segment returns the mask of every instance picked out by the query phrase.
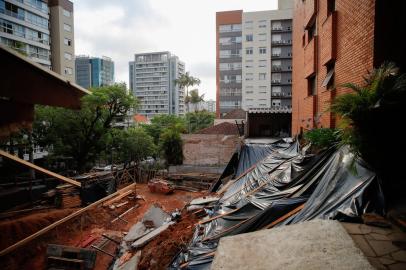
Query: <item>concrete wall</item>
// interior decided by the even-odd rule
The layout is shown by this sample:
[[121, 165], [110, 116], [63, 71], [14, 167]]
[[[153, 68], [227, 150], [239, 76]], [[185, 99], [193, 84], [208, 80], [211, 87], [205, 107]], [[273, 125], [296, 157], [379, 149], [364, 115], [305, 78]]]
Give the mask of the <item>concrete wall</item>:
[[208, 134], [182, 134], [183, 146], [183, 152], [184, 158], [183, 163], [184, 165], [217, 166], [226, 165], [229, 161], [232, 155], [235, 151], [240, 142], [240, 138], [236, 135]]

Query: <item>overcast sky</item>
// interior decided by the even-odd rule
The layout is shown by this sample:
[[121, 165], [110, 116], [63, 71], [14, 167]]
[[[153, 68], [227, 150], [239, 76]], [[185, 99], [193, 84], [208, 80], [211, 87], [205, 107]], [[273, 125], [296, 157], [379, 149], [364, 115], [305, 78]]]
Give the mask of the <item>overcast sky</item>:
[[202, 82], [199, 87], [200, 93], [205, 93], [205, 99], [215, 99], [215, 15], [216, 11], [220, 11], [242, 9], [246, 11], [268, 10], [277, 8], [277, 0], [113, 0], [74, 0], [75, 38], [75, 49], [76, 55], [105, 56], [111, 57], [115, 63], [115, 80], [119, 82], [124, 81], [128, 84], [128, 62], [133, 60], [135, 53], [158, 51], [169, 51], [178, 56], [186, 65], [186, 70], [196, 77], [200, 78]]

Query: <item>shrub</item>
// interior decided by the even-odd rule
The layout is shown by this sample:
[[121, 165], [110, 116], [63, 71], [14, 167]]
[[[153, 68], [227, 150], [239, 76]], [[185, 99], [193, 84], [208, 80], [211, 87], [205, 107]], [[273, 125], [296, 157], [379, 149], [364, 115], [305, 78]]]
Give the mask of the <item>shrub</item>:
[[330, 146], [337, 142], [339, 139], [339, 131], [335, 130], [336, 129], [324, 128], [320, 128], [318, 129], [314, 129], [309, 131], [304, 134], [304, 138], [308, 141], [313, 145], [319, 148], [325, 148]]

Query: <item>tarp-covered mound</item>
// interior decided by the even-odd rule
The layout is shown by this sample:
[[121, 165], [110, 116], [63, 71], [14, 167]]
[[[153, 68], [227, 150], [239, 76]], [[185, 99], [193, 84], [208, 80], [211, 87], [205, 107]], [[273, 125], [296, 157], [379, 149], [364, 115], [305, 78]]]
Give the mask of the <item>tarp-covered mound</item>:
[[[222, 236], [227, 236], [296, 223], [317, 218], [322, 219], [333, 219], [349, 221], [360, 219], [361, 215], [366, 212], [375, 212], [383, 215], [383, 197], [376, 174], [368, 168], [362, 160], [352, 154], [347, 146], [327, 150], [315, 155], [306, 153], [304, 149], [300, 150], [297, 141], [290, 144], [278, 142], [267, 147], [255, 145], [246, 145], [241, 148], [238, 162], [237, 177], [218, 189], [223, 191], [218, 202], [205, 209], [209, 214], [196, 228], [193, 238], [186, 251], [179, 254], [174, 260], [170, 269], [209, 269], [219, 240]], [[244, 171], [238, 173], [240, 166], [244, 166]]]

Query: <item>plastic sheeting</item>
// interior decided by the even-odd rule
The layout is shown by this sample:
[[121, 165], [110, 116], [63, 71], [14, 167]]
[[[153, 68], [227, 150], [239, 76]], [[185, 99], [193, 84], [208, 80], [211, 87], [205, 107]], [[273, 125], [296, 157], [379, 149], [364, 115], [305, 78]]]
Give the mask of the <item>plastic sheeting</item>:
[[[331, 149], [316, 155], [300, 154], [297, 142], [282, 147], [273, 145], [267, 150], [261, 149], [259, 154], [248, 154], [240, 155], [239, 164], [243, 163], [242, 159], [258, 159], [255, 165], [247, 169], [231, 184], [211, 211], [211, 217], [219, 217], [197, 226], [192, 240], [187, 251], [180, 254], [173, 262], [171, 269], [178, 269], [182, 263], [187, 262], [186, 269], [209, 269], [213, 258], [212, 252], [216, 250], [218, 242], [221, 237], [260, 230], [300, 206], [304, 205], [302, 210], [276, 225], [290, 224], [317, 218], [328, 219], [351, 220], [359, 218], [363, 213], [373, 211], [382, 214], [384, 209], [383, 198], [379, 183], [375, 173], [369, 169], [363, 161], [354, 157], [346, 146], [337, 149]], [[265, 152], [269, 154], [264, 158], [257, 158]], [[252, 147], [252, 151], [257, 151], [257, 147]]]

